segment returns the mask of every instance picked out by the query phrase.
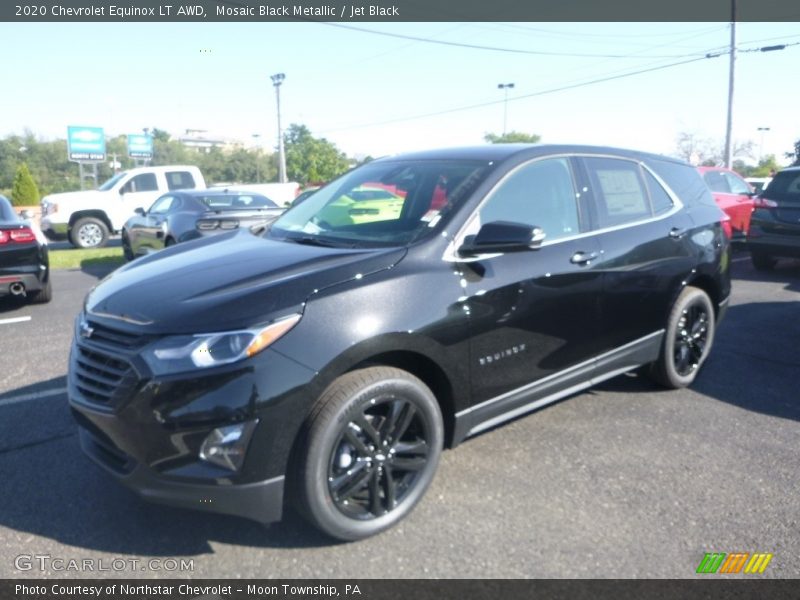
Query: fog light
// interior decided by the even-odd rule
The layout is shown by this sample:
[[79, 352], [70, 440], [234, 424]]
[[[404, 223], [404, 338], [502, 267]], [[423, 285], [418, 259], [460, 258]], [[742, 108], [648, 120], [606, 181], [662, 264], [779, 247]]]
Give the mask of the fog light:
[[205, 461], [228, 469], [232, 471], [237, 471], [241, 468], [249, 442], [258, 421], [254, 420], [233, 425], [216, 428], [207, 436], [200, 448], [199, 457]]

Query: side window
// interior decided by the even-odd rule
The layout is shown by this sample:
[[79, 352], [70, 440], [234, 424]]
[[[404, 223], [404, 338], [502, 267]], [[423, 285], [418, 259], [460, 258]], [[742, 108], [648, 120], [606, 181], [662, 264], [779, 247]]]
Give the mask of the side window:
[[155, 201], [148, 212], [150, 214], [164, 214], [168, 212], [171, 208], [175, 208], [177, 205], [177, 199], [173, 196], [163, 196]]
[[645, 170], [645, 177], [654, 215], [660, 215], [669, 212], [674, 207], [672, 199], [666, 191], [650, 172]]
[[727, 181], [719, 171], [708, 171], [703, 174], [704, 180], [712, 192], [725, 193], [731, 193], [731, 190]]
[[123, 193], [135, 193], [140, 192], [159, 191], [155, 174], [149, 173], [141, 174], [134, 177], [126, 183], [122, 189]]
[[575, 189], [568, 160], [564, 158], [536, 160], [515, 170], [493, 191], [491, 196], [479, 212], [479, 223], [483, 224], [495, 221], [507, 221], [540, 227], [545, 233], [547, 242], [580, 233], [580, 223]]
[[588, 172], [596, 203], [599, 228], [611, 227], [648, 218], [652, 215], [645, 186], [639, 165], [633, 162], [621, 159], [588, 157], [584, 159]]
[[195, 187], [195, 183], [191, 173], [183, 171], [178, 171], [174, 172], [167, 172], [166, 175], [168, 190], [192, 189]]
[[737, 194], [749, 194], [751, 190], [746, 182], [734, 174], [725, 172], [721, 174], [725, 178], [732, 193]]

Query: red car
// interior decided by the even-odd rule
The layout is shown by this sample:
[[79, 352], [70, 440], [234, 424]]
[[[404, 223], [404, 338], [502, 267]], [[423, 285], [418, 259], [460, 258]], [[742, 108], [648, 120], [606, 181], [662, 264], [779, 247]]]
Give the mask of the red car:
[[751, 215], [754, 208], [753, 196], [755, 191], [742, 177], [732, 170], [720, 167], [701, 167], [697, 167], [710, 189], [717, 204], [729, 217], [734, 239], [743, 239], [749, 234]]

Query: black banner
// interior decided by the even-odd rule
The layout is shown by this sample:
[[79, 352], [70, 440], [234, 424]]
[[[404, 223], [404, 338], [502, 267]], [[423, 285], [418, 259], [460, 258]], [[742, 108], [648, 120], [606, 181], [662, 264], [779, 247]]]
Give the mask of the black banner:
[[625, 600], [630, 599], [667, 600], [768, 598], [775, 600], [796, 597], [796, 582], [784, 580], [737, 580], [713, 578], [693, 580], [336, 580], [49, 580], [0, 580], [0, 597], [6, 600], [79, 600], [87, 599], [116, 600], [285, 600], [336, 598], [358, 600], [530, 600], [539, 598], [573, 600]]
[[558, 21], [609, 22], [613, 21], [728, 22], [735, 16], [736, 21], [800, 21], [800, 4], [795, 0], [600, 0], [572, 0], [557, 2], [550, 0], [193, 0], [182, 3], [171, 0], [31, 0], [30, 2], [4, 3], [0, 6], [0, 20], [26, 22], [261, 22], [294, 21], [361, 22], [379, 21], [388, 22], [515, 21], [554, 22]]

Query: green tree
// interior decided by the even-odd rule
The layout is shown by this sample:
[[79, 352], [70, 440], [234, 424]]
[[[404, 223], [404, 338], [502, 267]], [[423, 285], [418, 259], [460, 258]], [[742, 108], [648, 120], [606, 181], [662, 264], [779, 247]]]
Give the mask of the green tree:
[[314, 138], [306, 126], [292, 123], [284, 135], [287, 177], [292, 181], [296, 181], [303, 185], [310, 183], [326, 182], [348, 170], [351, 165], [345, 154], [332, 143], [323, 138]]
[[791, 166], [800, 166], [800, 138], [794, 143], [794, 152], [789, 152], [785, 154], [785, 157], [789, 159], [795, 159]]
[[515, 131], [511, 131], [500, 135], [493, 133], [488, 133], [484, 136], [484, 140], [489, 143], [495, 144], [502, 143], [537, 143], [541, 141], [541, 136], [537, 134], [529, 134]]
[[21, 163], [18, 168], [14, 179], [11, 197], [12, 204], [15, 206], [32, 206], [38, 204], [40, 198], [39, 191], [26, 163]]

